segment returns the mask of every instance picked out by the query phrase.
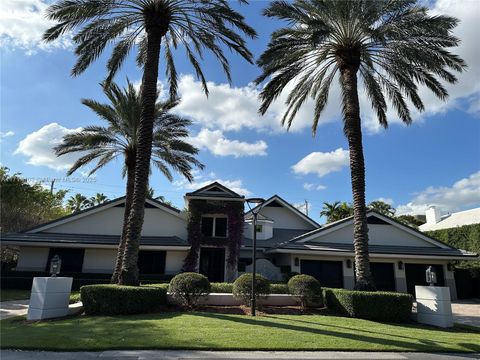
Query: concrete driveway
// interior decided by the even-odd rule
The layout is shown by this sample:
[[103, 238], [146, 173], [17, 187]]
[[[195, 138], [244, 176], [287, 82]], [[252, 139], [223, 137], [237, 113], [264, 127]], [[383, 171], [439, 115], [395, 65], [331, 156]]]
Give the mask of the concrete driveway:
[[452, 311], [454, 318], [454, 322], [467, 325], [480, 327], [480, 299], [471, 299], [469, 300], [459, 300], [452, 303]]
[[13, 300], [11, 301], [6, 301], [0, 302], [0, 320], [1, 320], [17, 316], [26, 315], [28, 311], [29, 300]]

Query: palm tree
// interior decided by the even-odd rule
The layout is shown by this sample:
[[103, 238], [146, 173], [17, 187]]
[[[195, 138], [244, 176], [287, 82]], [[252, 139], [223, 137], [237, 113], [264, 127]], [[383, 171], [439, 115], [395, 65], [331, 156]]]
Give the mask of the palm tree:
[[88, 200], [88, 205], [91, 207], [99, 205], [107, 201], [109, 201], [108, 200], [107, 196], [102, 193], [96, 193], [95, 196], [90, 197]]
[[[128, 217], [131, 209], [134, 195], [134, 179], [139, 139], [139, 128], [142, 104], [140, 91], [136, 90], [132, 83], [128, 82], [127, 87], [123, 90], [113, 83], [109, 86], [104, 86], [103, 91], [111, 104], [103, 104], [91, 99], [85, 99], [81, 102], [91, 109], [103, 120], [107, 122], [108, 127], [96, 126], [88, 126], [78, 132], [66, 135], [61, 144], [55, 147], [57, 155], [80, 152], [82, 156], [76, 161], [66, 174], [70, 175], [78, 169], [91, 163], [96, 162], [89, 176], [119, 156], [123, 157], [123, 169], [122, 174], [126, 179], [126, 195], [123, 228], [117, 256], [116, 264], [112, 279], [112, 283], [118, 283], [125, 256], [126, 238]], [[173, 177], [170, 168], [183, 175], [189, 181], [194, 180], [191, 173], [193, 166], [203, 169], [203, 165], [193, 157], [198, 153], [198, 149], [185, 141], [188, 137], [188, 127], [192, 121], [169, 113], [178, 103], [178, 101], [156, 102], [151, 163], [160, 170], [168, 180], [172, 181]]]
[[83, 195], [79, 193], [78, 193], [73, 196], [70, 197], [67, 201], [67, 209], [73, 213], [79, 212], [80, 211], [88, 207], [89, 207], [89, 202], [87, 198]]
[[225, 48], [237, 53], [252, 63], [252, 55], [246, 46], [245, 40], [238, 33], [254, 38], [256, 34], [255, 30], [246, 24], [242, 15], [231, 8], [227, 0], [90, 0], [62, 0], [48, 8], [47, 13], [49, 19], [59, 23], [44, 33], [44, 41], [53, 41], [67, 31], [78, 31], [72, 38], [77, 46], [75, 51], [78, 59], [72, 71], [72, 75], [79, 75], [94, 61], [98, 58], [105, 48], [112, 46], [112, 54], [107, 64], [108, 75], [106, 81], [110, 82], [127, 57], [133, 47], [137, 48], [137, 64], [143, 68], [141, 117], [138, 132], [134, 193], [131, 210], [128, 220], [127, 243], [122, 271], [121, 284], [138, 285], [138, 249], [144, 215], [144, 205], [148, 184], [149, 166], [151, 157], [159, 62], [162, 45], [165, 62], [165, 71], [168, 79], [170, 97], [172, 101], [177, 95], [177, 75], [173, 53], [180, 45], [185, 50], [187, 59], [192, 65], [203, 86], [204, 93], [208, 95], [207, 83], [197, 57], [202, 59], [205, 51], [210, 51], [219, 62], [230, 81], [230, 70], [228, 61], [224, 54]]
[[353, 215], [353, 207], [346, 202], [341, 202], [337, 201], [332, 203], [324, 202], [323, 205], [323, 209], [320, 213], [320, 216], [325, 216], [327, 219], [327, 223], [337, 221], [348, 217]]
[[293, 83], [293, 87], [286, 100], [287, 109], [281, 123], [289, 128], [298, 111], [308, 98], [312, 98], [315, 104], [313, 117], [312, 132], [316, 133], [319, 118], [327, 103], [330, 88], [333, 81], [338, 77], [342, 91], [341, 97], [344, 131], [349, 147], [354, 213], [354, 237], [357, 289], [374, 289], [369, 263], [365, 195], [365, 174], [357, 77], [362, 78], [365, 91], [381, 125], [387, 128], [387, 99], [403, 123], [410, 124], [412, 120], [406, 98], [420, 111], [424, 110], [424, 105], [418, 94], [418, 84], [425, 86], [442, 100], [449, 95], [439, 79], [449, 83], [456, 83], [456, 78], [450, 70], [463, 71], [466, 65], [462, 59], [447, 50], [458, 45], [459, 40], [451, 34], [459, 20], [449, 16], [430, 16], [427, 8], [416, 4], [414, 0], [397, 1], [383, 0], [364, 1], [306, 0], [295, 0], [291, 2], [273, 1], [264, 11], [264, 15], [285, 21], [289, 25], [272, 33], [268, 47], [257, 62], [264, 72], [256, 80], [257, 84], [269, 79], [260, 94], [262, 103], [259, 111], [263, 114], [289, 83]]
[[380, 200], [375, 200], [377, 201], [373, 201], [368, 204], [368, 208], [375, 210], [380, 213], [389, 216], [394, 216], [396, 209], [394, 208], [389, 204], [385, 202]]

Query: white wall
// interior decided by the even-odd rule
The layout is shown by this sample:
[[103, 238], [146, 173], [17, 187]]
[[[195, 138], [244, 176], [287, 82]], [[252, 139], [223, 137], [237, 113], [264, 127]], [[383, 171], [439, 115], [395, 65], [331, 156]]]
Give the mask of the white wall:
[[165, 274], [176, 274], [180, 272], [183, 266], [184, 260], [188, 253], [187, 251], [167, 251], [166, 258], [165, 270]]
[[[124, 208], [112, 207], [83, 217], [54, 227], [46, 230], [46, 232], [59, 233], [86, 234], [111, 235], [120, 235], [122, 229]], [[158, 208], [146, 208], [142, 235], [147, 236], [177, 236], [183, 239], [187, 239], [187, 223], [185, 219], [178, 217]]]
[[[271, 239], [273, 235], [273, 226], [272, 222], [260, 221], [261, 220], [257, 221], [257, 225], [262, 225], [262, 232], [257, 232], [257, 240], [264, 240]], [[246, 222], [244, 225], [244, 237], [250, 239], [254, 238], [253, 237], [253, 222]]]
[[43, 247], [30, 247], [20, 246], [19, 256], [16, 269], [18, 271], [45, 271], [49, 252], [49, 248]]
[[282, 207], [270, 207], [266, 206], [261, 209], [261, 214], [273, 220], [274, 220], [273, 228], [292, 229], [311, 230], [316, 228], [311, 224], [290, 210]]
[[117, 249], [85, 249], [84, 259], [82, 271], [88, 273], [113, 273], [113, 271], [115, 264], [117, 253]]
[[[416, 236], [398, 228], [392, 225], [385, 225], [369, 224], [368, 226], [369, 244], [376, 245], [408, 246], [417, 247], [436, 247], [436, 246]], [[324, 235], [320, 232], [319, 237], [308, 241], [310, 242], [342, 243], [347, 243], [351, 244], [353, 241], [353, 225], [349, 225]]]

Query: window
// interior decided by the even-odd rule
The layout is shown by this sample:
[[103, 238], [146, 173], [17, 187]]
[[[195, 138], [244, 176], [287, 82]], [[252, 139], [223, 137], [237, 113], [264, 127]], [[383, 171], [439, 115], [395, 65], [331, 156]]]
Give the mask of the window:
[[82, 268], [84, 259], [84, 255], [85, 249], [77, 248], [50, 248], [47, 262], [46, 267], [46, 271], [49, 272], [51, 259], [56, 255], [58, 255], [62, 261], [61, 266], [60, 273], [82, 272]]
[[256, 232], [259, 233], [263, 232], [263, 225], [256, 225]]
[[140, 250], [138, 258], [138, 265], [140, 274], [164, 274], [165, 270], [166, 251], [154, 251]]
[[226, 217], [204, 216], [206, 217], [202, 217], [201, 226], [202, 235], [210, 237], [227, 237], [227, 227], [228, 221]]

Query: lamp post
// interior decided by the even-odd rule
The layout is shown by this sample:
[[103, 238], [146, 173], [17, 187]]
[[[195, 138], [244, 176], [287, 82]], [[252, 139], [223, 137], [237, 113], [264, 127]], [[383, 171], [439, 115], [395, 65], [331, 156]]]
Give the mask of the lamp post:
[[[261, 205], [266, 201], [261, 198], [250, 198], [246, 200], [247, 204], [253, 216], [253, 241], [252, 264], [252, 283], [251, 288], [252, 286], [251, 295], [251, 315], [256, 317], [256, 243], [257, 233], [256, 229], [257, 223], [257, 216], [261, 209]], [[252, 209], [249, 204], [255, 204], [256, 206]]]

